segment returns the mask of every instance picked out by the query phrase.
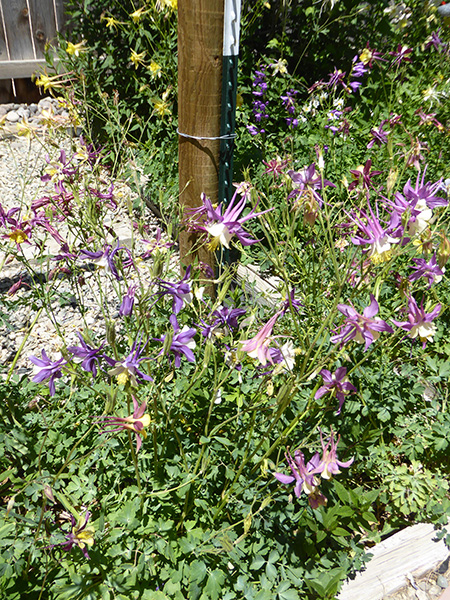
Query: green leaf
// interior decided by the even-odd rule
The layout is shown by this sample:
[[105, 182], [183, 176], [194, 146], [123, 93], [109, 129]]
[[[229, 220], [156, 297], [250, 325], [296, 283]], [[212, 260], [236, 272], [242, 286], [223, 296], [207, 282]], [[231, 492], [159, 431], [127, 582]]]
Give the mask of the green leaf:
[[225, 575], [221, 570], [217, 569], [208, 575], [208, 579], [206, 584], [205, 589], [209, 594], [212, 600], [217, 600], [221, 595], [222, 591], [222, 587], [225, 580]]
[[205, 577], [207, 573], [207, 568], [204, 562], [198, 560], [194, 560], [189, 566], [189, 576], [191, 580], [200, 583]]

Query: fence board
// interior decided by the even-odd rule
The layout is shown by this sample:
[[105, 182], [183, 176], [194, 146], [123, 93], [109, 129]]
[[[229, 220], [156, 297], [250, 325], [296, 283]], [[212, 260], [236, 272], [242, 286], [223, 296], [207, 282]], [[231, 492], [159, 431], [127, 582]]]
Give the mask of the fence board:
[[28, 8], [25, 0], [2, 0], [2, 8], [6, 32], [6, 36], [11, 58], [15, 60], [22, 59], [34, 59], [36, 58], [32, 43]]
[[56, 28], [55, 13], [53, 4], [53, 0], [28, 0], [30, 8], [32, 27], [32, 31], [36, 48], [37, 59], [44, 56], [45, 44], [55, 38], [56, 32]]

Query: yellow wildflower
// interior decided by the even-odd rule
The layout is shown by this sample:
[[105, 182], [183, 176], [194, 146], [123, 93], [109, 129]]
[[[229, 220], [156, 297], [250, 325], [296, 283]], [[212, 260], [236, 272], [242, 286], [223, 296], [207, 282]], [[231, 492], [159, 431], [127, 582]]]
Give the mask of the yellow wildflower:
[[62, 84], [61, 75], [49, 76], [45, 71], [36, 78], [35, 83], [38, 87], [43, 87], [45, 93], [50, 89], [60, 89], [63, 87]]
[[82, 40], [82, 41], [76, 44], [74, 44], [71, 42], [67, 42], [66, 53], [73, 56], [78, 57], [81, 53], [86, 51], [85, 44], [86, 46], [86, 40]]
[[130, 14], [130, 16], [134, 23], [140, 22], [139, 21], [146, 12], [145, 7], [141, 7]]
[[134, 64], [136, 69], [138, 68], [139, 64], [143, 64], [146, 53], [145, 51], [138, 53], [136, 51], [132, 50], [131, 51], [130, 61]]
[[107, 17], [106, 15], [102, 15], [101, 18], [101, 20], [105, 20], [106, 22], [106, 27], [112, 29], [117, 29], [117, 26], [121, 24], [121, 22], [120, 22], [113, 17]]
[[161, 73], [162, 73], [160, 65], [156, 63], [156, 62], [152, 60], [149, 67], [152, 79], [159, 78], [161, 77]]
[[164, 100], [159, 100], [159, 99], [154, 101], [154, 112], [158, 114], [160, 117], [164, 117], [167, 114], [171, 114], [170, 107], [169, 109], [169, 104]]
[[21, 121], [16, 124], [17, 130], [17, 135], [26, 137], [31, 138], [31, 136], [35, 133], [38, 128], [34, 125], [30, 124], [26, 118], [23, 118], [22, 121]]
[[158, 12], [161, 12], [166, 8], [173, 11], [177, 10], [178, 6], [178, 0], [157, 0], [156, 3], [155, 7]]

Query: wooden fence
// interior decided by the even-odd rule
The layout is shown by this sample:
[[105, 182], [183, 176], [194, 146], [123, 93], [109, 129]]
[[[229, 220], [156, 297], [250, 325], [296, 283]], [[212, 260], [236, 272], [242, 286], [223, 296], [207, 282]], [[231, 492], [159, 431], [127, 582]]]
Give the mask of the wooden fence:
[[28, 78], [41, 66], [45, 65], [44, 54], [45, 44], [55, 38], [57, 31], [62, 31], [64, 24], [64, 13], [63, 0], [0, 0], [0, 80]]

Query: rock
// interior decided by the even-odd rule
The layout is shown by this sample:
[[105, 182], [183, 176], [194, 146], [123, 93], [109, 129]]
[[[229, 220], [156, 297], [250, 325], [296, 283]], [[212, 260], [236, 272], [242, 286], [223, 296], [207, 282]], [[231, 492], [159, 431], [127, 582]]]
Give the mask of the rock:
[[33, 103], [28, 106], [28, 111], [29, 109], [30, 114], [35, 114], [37, 112], [38, 108], [37, 104]]
[[30, 115], [29, 111], [27, 108], [23, 107], [19, 107], [16, 112], [22, 118], [28, 118]]
[[430, 582], [426, 581], [422, 581], [418, 583], [418, 587], [422, 590], [428, 592], [432, 585]]
[[20, 115], [14, 110], [10, 111], [6, 114], [6, 120], [11, 123], [15, 123], [19, 121], [20, 119]]
[[447, 578], [440, 574], [437, 578], [436, 583], [440, 588], [446, 589], [449, 585]]

